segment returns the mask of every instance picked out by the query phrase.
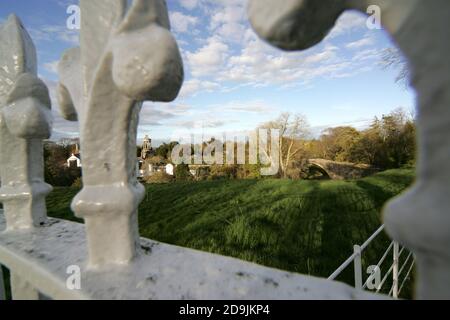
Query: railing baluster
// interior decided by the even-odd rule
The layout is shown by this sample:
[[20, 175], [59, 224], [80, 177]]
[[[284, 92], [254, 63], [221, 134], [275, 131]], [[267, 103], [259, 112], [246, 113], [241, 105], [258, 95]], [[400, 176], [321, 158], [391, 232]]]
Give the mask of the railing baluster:
[[51, 103], [48, 90], [44, 82], [37, 77], [37, 63], [36, 52], [33, 42], [18, 17], [12, 14], [0, 28], [0, 59], [2, 66], [0, 73], [0, 172], [1, 178], [0, 201], [3, 205], [8, 230], [38, 227], [46, 221], [46, 211], [45, 196], [52, 190], [51, 186], [45, 183], [43, 166], [44, 162], [42, 140], [51, 137]]
[[355, 287], [357, 289], [362, 289], [362, 271], [361, 252], [361, 247], [358, 245], [354, 245], [354, 252], [355, 256], [354, 263]]
[[394, 298], [398, 299], [398, 286], [399, 278], [398, 280], [399, 274], [399, 267], [398, 269], [399, 261], [399, 244], [398, 242], [394, 242], [393, 255], [393, 290], [392, 294]]
[[[89, 255], [89, 266], [98, 267], [108, 264], [127, 264], [138, 254], [139, 242], [137, 209], [144, 196], [144, 187], [136, 180], [136, 143], [139, 114], [143, 100], [170, 102], [175, 99], [181, 87], [184, 75], [182, 61], [176, 41], [169, 30], [170, 26], [166, 3], [162, 0], [134, 0], [127, 11], [127, 0], [80, 0], [81, 15], [80, 48], [71, 49], [65, 53], [59, 65], [60, 82], [59, 89], [59, 103], [64, 117], [69, 120], [80, 120], [81, 153], [83, 158], [83, 188], [72, 201], [72, 208], [76, 215], [85, 220]], [[108, 150], [111, 152], [98, 152], [98, 150]]]

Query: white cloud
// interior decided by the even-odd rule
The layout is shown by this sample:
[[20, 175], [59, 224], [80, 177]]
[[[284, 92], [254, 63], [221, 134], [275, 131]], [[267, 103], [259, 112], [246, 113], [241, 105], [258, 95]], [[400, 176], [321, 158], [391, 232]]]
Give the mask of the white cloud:
[[277, 109], [261, 100], [254, 100], [252, 101], [232, 101], [227, 103], [223, 105], [218, 105], [213, 108], [213, 111], [227, 112], [234, 113], [251, 113], [262, 114], [272, 112]]
[[210, 22], [210, 30], [221, 37], [225, 38], [230, 41], [241, 42], [245, 33], [246, 29], [245, 25], [247, 18], [245, 7], [245, 1], [230, 1], [224, 2], [218, 6], [212, 15]]
[[226, 121], [216, 120], [191, 120], [187, 121], [182, 121], [175, 124], [176, 126], [187, 129], [202, 128], [216, 128], [224, 126], [224, 125], [229, 123], [229, 121], [225, 122]]
[[171, 25], [174, 31], [179, 33], [192, 32], [191, 28], [195, 26], [198, 22], [198, 18], [193, 16], [183, 14], [183, 13], [179, 12], [175, 11], [177, 12], [171, 12], [170, 15], [170, 19]]
[[357, 62], [366, 62], [369, 60], [380, 60], [382, 57], [382, 49], [367, 49], [365, 50], [359, 51], [354, 54], [352, 58], [352, 61]]
[[198, 6], [200, 2], [199, 0], [178, 0], [180, 1], [180, 5], [186, 9], [191, 10], [192, 10]]
[[189, 113], [190, 107], [186, 105], [168, 103], [164, 103], [144, 102], [140, 115], [140, 126], [159, 126], [164, 124], [166, 120], [168, 120], [187, 115]]
[[184, 98], [197, 95], [200, 91], [203, 92], [210, 92], [216, 90], [220, 88], [220, 86], [218, 83], [210, 81], [204, 81], [197, 79], [191, 79], [189, 80], [184, 82], [183, 86], [179, 95], [180, 98]]
[[[368, 51], [366, 56], [360, 55], [360, 51], [355, 50], [354, 54], [355, 58], [342, 51], [342, 47], [338, 47], [327, 41], [308, 50], [299, 52], [287, 52], [279, 50], [269, 45], [257, 37], [246, 21], [245, 7], [242, 1], [218, 1], [212, 12], [209, 24], [214, 35], [207, 39], [206, 43], [196, 51], [184, 53], [191, 75], [195, 78], [206, 80], [214, 79], [213, 82], [232, 82], [240, 85], [250, 85], [254, 87], [272, 85], [279, 85], [287, 87], [306, 85], [318, 77], [327, 78], [338, 78], [349, 77], [370, 70], [366, 66], [367, 60], [376, 59], [376, 53]], [[339, 20], [329, 39], [365, 28], [365, 17], [358, 13], [351, 12], [344, 14]], [[351, 49], [360, 49], [375, 43], [369, 35], [364, 38], [349, 44], [345, 47]], [[194, 83], [190, 83], [185, 92], [189, 92], [194, 87]], [[221, 91], [233, 90], [225, 87]]]
[[272, 84], [277, 84], [286, 85], [292, 82], [305, 81], [321, 76], [331, 76], [332, 74], [340, 71], [346, 67], [345, 61], [339, 54], [339, 49], [335, 46], [327, 45], [303, 52], [284, 52], [271, 47], [259, 39], [253, 34], [249, 39], [239, 54], [230, 57], [222, 71], [219, 75], [219, 79], [224, 81], [245, 82], [252, 82], [259, 85]]
[[47, 79], [42, 79], [48, 87], [52, 105], [53, 127], [52, 131], [52, 135], [51, 140], [57, 140], [61, 138], [68, 137], [79, 137], [79, 126], [78, 122], [67, 121], [61, 117], [59, 110], [59, 106], [57, 102], [57, 97], [56, 92], [57, 86], [57, 82]]
[[51, 73], [57, 74], [58, 72], [58, 66], [59, 60], [55, 60], [57, 61], [47, 62], [49, 63], [44, 63], [44, 65], [43, 65], [45, 70]]
[[38, 29], [29, 29], [30, 35], [35, 42], [43, 41], [47, 41], [52, 42], [57, 40], [73, 45], [79, 45], [79, 30], [69, 30], [64, 23], [61, 25], [51, 25], [43, 26]]
[[187, 52], [186, 55], [187, 61], [190, 68], [191, 74], [195, 77], [209, 75], [219, 70], [223, 66], [227, 59], [229, 55], [228, 51], [229, 49], [228, 45], [223, 42], [218, 36], [213, 36], [208, 39], [206, 44], [195, 52]]
[[326, 38], [328, 40], [335, 38], [342, 35], [350, 33], [356, 30], [361, 29], [367, 28], [366, 23], [368, 17], [359, 12], [353, 11], [345, 11], [341, 16], [336, 23], [334, 27]]
[[361, 39], [350, 43], [346, 45], [346, 48], [351, 49], [359, 49], [363, 47], [369, 46], [374, 44], [374, 40], [373, 39], [369, 37], [366, 37]]

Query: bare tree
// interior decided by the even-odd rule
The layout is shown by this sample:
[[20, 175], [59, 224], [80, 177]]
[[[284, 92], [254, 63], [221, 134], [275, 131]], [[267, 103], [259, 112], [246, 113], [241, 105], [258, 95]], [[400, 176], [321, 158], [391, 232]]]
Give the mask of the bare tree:
[[[303, 140], [307, 138], [309, 134], [309, 125], [305, 116], [301, 114], [292, 114], [287, 112], [281, 114], [276, 120], [268, 122], [260, 126], [261, 129], [268, 129], [266, 130], [278, 129], [279, 131], [280, 166], [281, 174], [286, 177], [287, 170], [296, 155], [297, 156], [303, 149]], [[265, 156], [270, 159], [269, 151], [264, 148]]]

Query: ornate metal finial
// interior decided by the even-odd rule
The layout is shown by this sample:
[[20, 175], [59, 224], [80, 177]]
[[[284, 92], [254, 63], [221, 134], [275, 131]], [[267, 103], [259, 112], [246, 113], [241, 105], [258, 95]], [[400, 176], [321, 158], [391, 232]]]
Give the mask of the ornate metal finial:
[[450, 179], [450, 164], [449, 160], [450, 140], [450, 65], [448, 61], [450, 54], [450, 45], [447, 40], [450, 27], [450, 2], [446, 0], [425, 1], [411, 0], [288, 0], [284, 1], [266, 0], [250, 0], [249, 13], [252, 25], [262, 37], [280, 48], [294, 50], [307, 48], [322, 40], [335, 23], [340, 14], [347, 9], [357, 9], [365, 13], [370, 6], [375, 5], [380, 9], [382, 22], [409, 61], [412, 75], [412, 86], [417, 90], [418, 112], [417, 118], [419, 155], [417, 181], [410, 190], [392, 201], [385, 207], [384, 218], [388, 233], [396, 240], [406, 245], [415, 253], [418, 271], [416, 294], [417, 298], [450, 298], [450, 211], [450, 190], [448, 186]]
[[0, 171], [1, 179], [0, 200], [3, 204], [8, 230], [15, 229], [30, 228], [44, 223], [46, 219], [46, 212], [45, 197], [53, 188], [44, 182], [42, 140], [51, 137], [51, 103], [47, 87], [37, 76], [36, 52], [32, 40], [16, 16], [11, 15], [8, 19], [0, 28]]
[[111, 263], [128, 263], [136, 254], [139, 241], [137, 217], [137, 208], [144, 195], [144, 188], [136, 180], [136, 139], [139, 113], [144, 100], [159, 101], [171, 101], [178, 95], [183, 79], [183, 67], [178, 47], [171, 33], [165, 0], [134, 0], [127, 12], [127, 0], [81, 0], [81, 46], [65, 52], [59, 66], [60, 81], [59, 90], [59, 99], [61, 110], [66, 119], [80, 121], [81, 151], [83, 163], [83, 190], [73, 199], [72, 208], [76, 215], [85, 219], [89, 254], [89, 265], [93, 267]]

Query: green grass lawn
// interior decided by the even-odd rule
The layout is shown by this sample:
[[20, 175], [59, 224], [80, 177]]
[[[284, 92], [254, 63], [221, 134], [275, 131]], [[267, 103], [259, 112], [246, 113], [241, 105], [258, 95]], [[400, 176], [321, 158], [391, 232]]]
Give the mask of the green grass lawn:
[[[362, 244], [381, 224], [381, 209], [386, 201], [400, 193], [414, 181], [414, 171], [409, 169], [398, 169], [383, 172], [363, 179], [351, 181], [298, 181], [271, 179], [251, 180], [225, 180], [147, 185], [145, 198], [139, 207], [139, 222], [141, 236], [168, 243], [230, 256], [268, 266], [291, 271], [325, 277], [329, 276], [352, 252], [354, 244]], [[69, 209], [70, 201], [79, 190], [75, 188], [56, 188], [47, 198], [48, 212], [50, 216], [78, 221]], [[363, 255], [363, 265], [376, 264], [390, 241], [383, 235]], [[339, 279], [353, 285], [353, 270], [350, 266]]]

